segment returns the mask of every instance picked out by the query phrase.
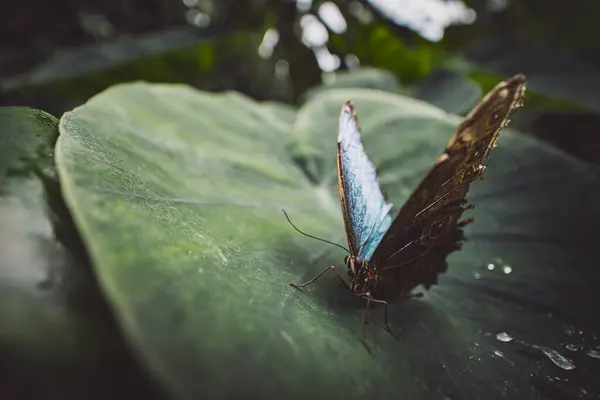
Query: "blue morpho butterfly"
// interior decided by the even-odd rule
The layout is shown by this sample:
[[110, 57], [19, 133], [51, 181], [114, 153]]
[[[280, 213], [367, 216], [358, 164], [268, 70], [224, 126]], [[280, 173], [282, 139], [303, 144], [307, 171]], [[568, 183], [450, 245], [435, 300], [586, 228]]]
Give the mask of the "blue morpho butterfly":
[[393, 221], [390, 213], [392, 204], [387, 203], [377, 181], [376, 170], [364, 151], [355, 110], [351, 102], [347, 101], [342, 108], [339, 124], [337, 155], [338, 186], [349, 249], [349, 256], [345, 257], [350, 283], [344, 282], [335, 266], [331, 266], [304, 284], [289, 284], [297, 289], [311, 284], [328, 271], [333, 270], [348, 289], [366, 300], [364, 343], [368, 350], [366, 330], [370, 302], [382, 303], [385, 307], [385, 329], [397, 338], [388, 325], [388, 301], [411, 297], [411, 291], [421, 284], [427, 289], [437, 283], [437, 275], [447, 270], [446, 258], [449, 254], [460, 249], [464, 240], [462, 228], [474, 219], [458, 221], [465, 210], [471, 208], [465, 199], [471, 182], [482, 178], [485, 168], [481, 163], [496, 144], [499, 132], [508, 125], [511, 114], [522, 105], [525, 89], [525, 76], [518, 74], [510, 79], [499, 83], [466, 117], [453, 134], [443, 154], [436, 160], [428, 173], [405, 203]]

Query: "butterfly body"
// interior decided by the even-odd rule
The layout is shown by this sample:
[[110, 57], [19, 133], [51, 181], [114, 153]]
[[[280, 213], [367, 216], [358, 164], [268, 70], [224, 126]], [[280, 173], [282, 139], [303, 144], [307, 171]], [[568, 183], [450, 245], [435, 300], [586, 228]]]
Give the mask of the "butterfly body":
[[[444, 151], [433, 164], [430, 170], [393, 219], [390, 214], [392, 204], [387, 203], [377, 181], [375, 168], [366, 155], [362, 143], [356, 113], [350, 100], [343, 105], [340, 117], [337, 152], [338, 184], [341, 206], [350, 254], [345, 258], [350, 284], [344, 283], [351, 291], [367, 300], [367, 308], [370, 301], [386, 304], [386, 330], [387, 326], [387, 303], [402, 297], [410, 297], [412, 290], [421, 285], [427, 289], [437, 283], [438, 275], [447, 271], [447, 255], [460, 249], [464, 240], [463, 227], [474, 220], [470, 218], [459, 220], [466, 209], [472, 208], [465, 199], [471, 183], [482, 178], [486, 168], [482, 163], [496, 145], [499, 133], [508, 124], [510, 115], [522, 105], [525, 89], [525, 77], [518, 75], [497, 85], [465, 118], [451, 137]], [[332, 266], [305, 284], [292, 286], [301, 287], [313, 282], [330, 269], [337, 270]]]
[[354, 293], [359, 295], [369, 293], [377, 286], [377, 271], [372, 269], [372, 268], [367, 261], [355, 256], [345, 256], [344, 262], [348, 269], [348, 274], [350, 281], [350, 287]]

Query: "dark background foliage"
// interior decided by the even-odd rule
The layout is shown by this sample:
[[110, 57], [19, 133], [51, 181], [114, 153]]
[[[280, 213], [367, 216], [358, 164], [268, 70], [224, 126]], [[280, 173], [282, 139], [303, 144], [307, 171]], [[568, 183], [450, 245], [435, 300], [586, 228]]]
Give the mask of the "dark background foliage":
[[[47, 2], [35, 0], [27, 3], [17, 2], [0, 15], [0, 88], [3, 104], [36, 106], [58, 115], [114, 83], [133, 80], [185, 82], [207, 90], [236, 89], [259, 99], [274, 99], [295, 103], [303, 93], [324, 79], [318, 57], [324, 50], [338, 57], [340, 70], [355, 68], [359, 65], [389, 69], [406, 87], [429, 81], [437, 83], [441, 69], [459, 71], [486, 90], [502, 77], [519, 71], [528, 74], [530, 91], [526, 118], [520, 118], [521, 129], [550, 141], [586, 160], [599, 162], [600, 145], [595, 133], [600, 124], [597, 113], [600, 108], [600, 58], [594, 20], [600, 7], [596, 1], [582, 1], [575, 7], [564, 1], [510, 0], [474, 0], [465, 2], [468, 9], [458, 18], [450, 8], [434, 13], [427, 2], [398, 3], [395, 16], [368, 1], [222, 0], [171, 0], [103, 2], [78, 0]], [[320, 20], [329, 37], [327, 42], [307, 45], [302, 38], [307, 30], [313, 31]], [[328, 25], [326, 9], [336, 5], [346, 22], [345, 31]], [[263, 57], [255, 52], [263, 38]]]
[[[291, 0], [125, 0], [108, 2], [95, 0], [32, 0], [0, 5], [0, 105], [39, 107], [58, 118], [66, 111], [85, 102], [89, 97], [115, 84], [137, 80], [185, 83], [209, 91], [238, 90], [258, 100], [274, 100], [300, 105], [310, 94], [309, 89], [323, 82], [333, 84], [334, 71], [355, 70], [360, 66], [387, 69], [399, 84], [389, 89], [427, 100], [451, 112], [466, 114], [477, 90], [487, 91], [503, 78], [521, 71], [529, 77], [527, 107], [521, 111], [515, 127], [524, 133], [538, 136], [586, 162], [600, 164], [600, 46], [597, 39], [600, 1], [529, 0], [464, 0], [462, 21], [439, 23], [440, 16], [423, 4], [421, 16], [403, 12], [400, 5], [419, 2], [398, 2], [395, 15], [366, 0], [299, 1]], [[23, 355], [19, 349], [1, 349], [0, 369], [9, 394], [37, 380], [39, 388], [28, 394], [33, 398], [80, 398], [84, 394], [98, 398], [116, 398], [116, 393], [147, 398], [161, 397], [125, 350], [118, 332], [91, 276], [78, 277], [89, 285], [72, 293], [68, 284], [60, 290], [68, 307], [93, 309], [98, 317], [95, 331], [83, 334], [93, 343], [105, 342], [101, 350], [90, 349], [90, 362], [83, 371], [68, 359], [56, 375], [48, 375], [48, 369]], [[58, 193], [58, 185], [54, 173], [25, 166], [16, 172], [44, 187], [46, 193]], [[58, 243], [69, 246], [76, 259], [63, 261], [60, 249], [57, 262], [90, 266], [81, 244], [60, 235], [75, 229], [56, 225]], [[429, 93], [442, 86], [464, 94], [466, 106], [428, 98]], [[51, 217], [63, 224], [72, 224], [63, 203], [50, 203]], [[346, 24], [344, 30], [328, 20], [336, 6]], [[70, 386], [59, 383], [70, 373], [80, 382]], [[326, 40], [310, 39], [310, 32], [326, 32]], [[48, 142], [38, 146], [51, 152]], [[451, 4], [442, 0], [425, 3]], [[449, 8], [441, 14], [450, 16]]]

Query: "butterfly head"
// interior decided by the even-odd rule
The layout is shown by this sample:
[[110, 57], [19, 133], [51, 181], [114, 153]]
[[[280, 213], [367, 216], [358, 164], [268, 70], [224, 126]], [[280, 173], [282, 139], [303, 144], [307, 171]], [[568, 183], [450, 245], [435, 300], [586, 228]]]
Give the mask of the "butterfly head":
[[377, 275], [369, 267], [368, 262], [356, 256], [346, 256], [344, 260], [347, 267], [352, 289], [355, 293], [366, 293], [371, 291], [377, 284]]

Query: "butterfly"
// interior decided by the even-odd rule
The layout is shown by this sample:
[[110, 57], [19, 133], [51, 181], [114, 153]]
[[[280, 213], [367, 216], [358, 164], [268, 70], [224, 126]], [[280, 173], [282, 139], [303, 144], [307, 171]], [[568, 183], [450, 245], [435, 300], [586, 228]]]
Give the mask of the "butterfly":
[[335, 266], [330, 266], [312, 279], [302, 284], [290, 283], [292, 287], [300, 288], [313, 283], [328, 271], [333, 270], [341, 282], [356, 295], [366, 299], [364, 345], [370, 351], [367, 341], [368, 314], [370, 303], [382, 303], [385, 307], [384, 328], [396, 338], [388, 322], [388, 302], [415, 296], [412, 292], [419, 284], [428, 289], [437, 283], [438, 275], [447, 271], [447, 258], [449, 254], [460, 249], [465, 239], [462, 228], [474, 221], [472, 217], [459, 221], [464, 211], [473, 207], [465, 199], [471, 183], [483, 177], [486, 168], [482, 163], [496, 145], [500, 131], [507, 126], [514, 111], [523, 105], [526, 83], [524, 75], [519, 74], [495, 86], [468, 114], [452, 135], [444, 151], [433, 164], [429, 171], [392, 220], [391, 204], [387, 202], [377, 181], [376, 170], [366, 154], [362, 143], [356, 111], [351, 101], [347, 101], [342, 108], [339, 122], [337, 154], [338, 188], [349, 249], [344, 261], [348, 271], [349, 284], [343, 280]]

